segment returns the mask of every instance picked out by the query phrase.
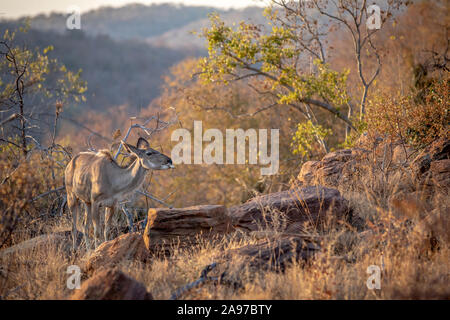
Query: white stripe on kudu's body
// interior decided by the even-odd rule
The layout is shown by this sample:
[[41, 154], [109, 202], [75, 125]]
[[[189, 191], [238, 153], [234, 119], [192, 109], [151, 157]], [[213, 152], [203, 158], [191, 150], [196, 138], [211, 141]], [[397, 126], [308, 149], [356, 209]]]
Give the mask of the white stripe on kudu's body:
[[112, 215], [115, 211], [117, 204], [141, 186], [148, 170], [165, 170], [174, 167], [170, 158], [149, 147], [149, 143], [144, 138], [139, 138], [136, 147], [122, 142], [127, 152], [133, 155], [134, 159], [129, 165], [122, 167], [114, 160], [108, 151], [90, 152], [81, 152], [70, 161], [65, 171], [65, 184], [67, 192], [67, 204], [73, 216], [72, 236], [74, 251], [76, 247], [76, 220], [81, 200], [86, 206], [86, 218], [84, 232], [87, 248], [90, 249], [89, 228], [92, 222], [94, 227], [94, 246], [97, 247], [100, 242], [100, 235], [101, 231], [99, 206], [106, 207], [105, 220], [104, 241], [109, 240], [109, 229]]

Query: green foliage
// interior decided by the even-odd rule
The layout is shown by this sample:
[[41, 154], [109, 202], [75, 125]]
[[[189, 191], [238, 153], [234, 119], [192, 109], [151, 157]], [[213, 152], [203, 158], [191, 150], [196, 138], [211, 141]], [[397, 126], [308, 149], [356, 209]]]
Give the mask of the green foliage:
[[[25, 46], [20, 45], [15, 41], [16, 32], [10, 32], [7, 28], [0, 42], [0, 110], [9, 116], [2, 124], [2, 135], [1, 140], [11, 146], [20, 148], [24, 157], [28, 159], [28, 154], [32, 145], [41, 149], [40, 145], [44, 135], [49, 132], [42, 125], [49, 114], [55, 116], [52, 140], [52, 147], [54, 147], [54, 140], [56, 136], [57, 120], [65, 105], [72, 100], [76, 102], [85, 101], [84, 93], [87, 89], [86, 84], [81, 78], [81, 69], [77, 72], [72, 72], [56, 60], [49, 57], [49, 53], [53, 50], [53, 46], [48, 46], [42, 50], [38, 49], [29, 49]], [[28, 32], [26, 26], [20, 29], [21, 34]], [[20, 143], [16, 140], [20, 135]]]
[[316, 141], [319, 139], [324, 139], [328, 136], [332, 134], [332, 130], [324, 128], [320, 125], [314, 125], [310, 120], [298, 124], [297, 129], [292, 139], [293, 140], [291, 144], [293, 154], [298, 154], [305, 157], [312, 153], [315, 146]]
[[[81, 79], [81, 70], [74, 72], [69, 70], [55, 59], [50, 59], [49, 54], [54, 48], [49, 46], [40, 51], [37, 49], [33, 50], [22, 47], [15, 43], [16, 32], [11, 32], [7, 29], [3, 35], [1, 44], [4, 54], [0, 62], [0, 101], [6, 103], [6, 101], [16, 101], [17, 87], [16, 79], [19, 78], [23, 86], [23, 95], [40, 93], [38, 95], [46, 100], [51, 99], [64, 103], [72, 98], [76, 101], [85, 101], [84, 93], [87, 89], [86, 82]], [[27, 28], [21, 28], [19, 32], [27, 32]]]
[[361, 119], [360, 120], [359, 115], [355, 115], [352, 119], [352, 123], [353, 123], [357, 131], [353, 131], [349, 134], [347, 136], [344, 142], [340, 144], [338, 144], [338, 148], [345, 149], [352, 148], [361, 135], [362, 134], [367, 131], [368, 127], [368, 124], [365, 118]]
[[226, 83], [231, 79], [242, 77], [244, 69], [246, 76], [263, 76], [273, 92], [277, 94], [280, 104], [289, 104], [303, 101], [309, 98], [317, 97], [334, 105], [339, 106], [347, 104], [349, 100], [346, 89], [348, 70], [342, 73], [331, 70], [329, 66], [317, 58], [314, 62], [316, 70], [313, 74], [300, 71], [298, 67], [298, 57], [305, 52], [295, 35], [295, 29], [273, 25], [268, 35], [258, 26], [241, 22], [236, 30], [228, 26], [216, 15], [210, 15], [211, 27], [204, 30], [203, 35], [207, 39], [209, 56], [199, 61], [204, 81], [222, 81]]

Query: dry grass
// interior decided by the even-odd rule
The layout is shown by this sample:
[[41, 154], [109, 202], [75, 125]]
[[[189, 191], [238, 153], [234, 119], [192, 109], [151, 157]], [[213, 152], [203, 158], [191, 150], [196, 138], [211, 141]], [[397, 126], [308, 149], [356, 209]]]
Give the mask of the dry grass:
[[[366, 230], [360, 234], [351, 226], [341, 226], [330, 229], [321, 244], [323, 251], [307, 263], [293, 263], [283, 272], [252, 270], [236, 258], [228, 266], [228, 277], [241, 282], [243, 288], [237, 289], [224, 285], [216, 286], [209, 284], [189, 292], [182, 298], [191, 299], [412, 299], [450, 299], [449, 274], [449, 234], [450, 220], [448, 215], [450, 204], [447, 198], [437, 197], [432, 201], [437, 201], [430, 212], [411, 212], [407, 215], [382, 208], [359, 194], [347, 194], [346, 196], [366, 221]], [[155, 257], [150, 263], [124, 262], [120, 265], [121, 270], [143, 283], [156, 299], [168, 299], [176, 289], [197, 279], [203, 268], [223, 256], [224, 251], [255, 242], [255, 238], [238, 233], [210, 241], [204, 241], [194, 247], [184, 250], [175, 246], [172, 257]], [[82, 264], [85, 257], [72, 257], [52, 244], [43, 248], [3, 259], [2, 295], [9, 299], [64, 299], [71, 293], [66, 287], [67, 265]], [[371, 264], [382, 267], [381, 290], [369, 290], [365, 284], [369, 276], [366, 270]], [[64, 229], [65, 225], [61, 223], [55, 230]]]
[[[324, 230], [307, 229], [310, 234], [321, 236], [320, 253], [306, 263], [294, 262], [282, 272], [251, 268], [239, 257], [233, 256], [231, 262], [222, 264], [211, 275], [217, 275], [226, 270], [228, 279], [238, 282], [243, 286], [239, 289], [226, 285], [207, 284], [184, 295], [184, 299], [450, 299], [449, 273], [450, 215], [450, 198], [444, 190], [420, 190], [408, 173], [398, 167], [385, 165], [386, 159], [382, 157], [359, 162], [359, 171], [365, 174], [354, 176], [353, 186], [339, 186], [341, 193], [349, 202], [355, 218], [349, 222], [335, 221]], [[273, 221], [271, 229], [261, 225], [261, 232], [251, 235], [238, 232], [211, 240], [204, 240], [186, 250], [175, 244], [170, 257], [155, 256], [147, 264], [125, 261], [119, 266], [121, 270], [143, 283], [156, 299], [168, 299], [175, 290], [199, 278], [200, 273], [205, 266], [224, 258], [224, 253], [229, 250], [256, 243], [259, 237], [279, 237], [285, 222], [282, 214], [271, 212], [264, 213], [280, 219]], [[32, 250], [21, 250], [16, 254], [0, 256], [0, 296], [5, 299], [65, 299], [72, 293], [66, 286], [68, 266], [73, 264], [82, 266], [88, 257], [83, 251], [74, 255], [52, 241]], [[21, 229], [14, 233], [11, 244], [16, 244], [42, 233], [70, 230], [70, 217], [54, 215], [47, 219], [39, 218], [38, 208], [28, 205], [29, 215], [23, 224], [18, 224]], [[369, 290], [366, 285], [368, 277], [367, 268], [374, 264], [381, 268], [381, 289]], [[6, 204], [23, 195], [26, 190], [8, 189], [2, 195]], [[114, 221], [116, 231], [123, 229], [126, 220], [118, 218]], [[27, 190], [27, 197], [33, 197], [41, 191]], [[43, 199], [40, 204], [44, 208], [50, 204], [50, 200]], [[21, 185], [34, 185], [24, 178]], [[397, 196], [407, 190], [405, 199]], [[411, 190], [416, 190], [416, 194], [408, 194]]]

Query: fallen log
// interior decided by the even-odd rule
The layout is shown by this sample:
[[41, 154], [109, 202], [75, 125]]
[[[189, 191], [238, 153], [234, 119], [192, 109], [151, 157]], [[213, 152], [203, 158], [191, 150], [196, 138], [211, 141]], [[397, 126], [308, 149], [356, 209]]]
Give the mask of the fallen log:
[[234, 226], [243, 230], [252, 231], [263, 229], [270, 229], [277, 225], [284, 231], [290, 225], [294, 223], [307, 223], [315, 227], [320, 227], [328, 218], [337, 219], [344, 218], [349, 212], [348, 202], [342, 197], [338, 190], [319, 186], [314, 186], [303, 188], [296, 188], [289, 190], [256, 197], [244, 204], [229, 208], [229, 214], [234, 222]]
[[211, 238], [218, 235], [225, 234], [233, 230], [231, 219], [227, 214], [227, 210], [225, 206], [219, 205], [204, 205], [185, 208], [166, 209], [166, 208], [149, 209], [148, 214], [148, 221], [143, 236], [146, 247], [152, 252], [166, 251], [174, 244], [182, 248], [194, 245], [199, 242], [200, 238]]

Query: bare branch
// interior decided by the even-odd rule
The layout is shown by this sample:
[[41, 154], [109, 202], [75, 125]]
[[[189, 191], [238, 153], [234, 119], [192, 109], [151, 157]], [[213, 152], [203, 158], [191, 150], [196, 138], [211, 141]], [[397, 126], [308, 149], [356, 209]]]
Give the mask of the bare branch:
[[[173, 120], [167, 122], [160, 119], [158, 114], [157, 116], [153, 116], [147, 119], [142, 125], [140, 124], [134, 124], [129, 127], [125, 136], [121, 141], [122, 141], [126, 142], [132, 130], [132, 129], [139, 128], [141, 129], [150, 137], [155, 133], [163, 130], [170, 126], [178, 121], [178, 119]], [[113, 159], [117, 159], [117, 158], [121, 151], [123, 146], [122, 143], [120, 143], [117, 151]], [[150, 121], [155, 120], [156, 118], [156, 123], [155, 128], [150, 128], [146, 127]], [[131, 116], [130, 120], [135, 120], [136, 118]], [[162, 126], [159, 126], [161, 122]]]
[[146, 192], [141, 190], [137, 190], [136, 192], [149, 198], [155, 201], [168, 207], [168, 208], [172, 209], [173, 207], [172, 205], [168, 204], [161, 200], [153, 196]]
[[33, 202], [41, 198], [53, 193], [61, 191], [65, 189], [65, 186], [61, 186], [61, 187], [54, 189], [50, 190], [39, 195], [30, 200], [30, 202]]
[[20, 115], [17, 113], [15, 113], [13, 114], [6, 119], [4, 120], [0, 123], [0, 127], [3, 126], [8, 123], [18, 118], [20, 118]]

